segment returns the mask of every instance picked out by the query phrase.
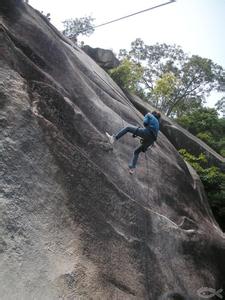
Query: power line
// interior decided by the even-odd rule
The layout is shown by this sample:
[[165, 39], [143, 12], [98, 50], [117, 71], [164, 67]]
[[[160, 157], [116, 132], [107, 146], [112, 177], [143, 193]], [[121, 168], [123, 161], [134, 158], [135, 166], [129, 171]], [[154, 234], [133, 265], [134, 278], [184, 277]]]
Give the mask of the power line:
[[[92, 27], [93, 29], [101, 27], [118, 21], [134, 16], [138, 14], [140, 14], [157, 8], [170, 4], [174, 2], [176, 2], [176, 0], [171, 0], [167, 2], [162, 4], [158, 5], [142, 10], [125, 16], [109, 21]], [[82, 33], [88, 30], [89, 28], [82, 31], [80, 31], [77, 33]]]
[[172, 3], [176, 1], [177, 0], [170, 0], [170, 1], [159, 5], [148, 8], [131, 14], [126, 16], [121, 17], [107, 22], [103, 23], [99, 25], [94, 26], [93, 28], [96, 28], [110, 24], [121, 20], [124, 19], [131, 17], [135, 15], [143, 13], [148, 11], [151, 10], [167, 5]]

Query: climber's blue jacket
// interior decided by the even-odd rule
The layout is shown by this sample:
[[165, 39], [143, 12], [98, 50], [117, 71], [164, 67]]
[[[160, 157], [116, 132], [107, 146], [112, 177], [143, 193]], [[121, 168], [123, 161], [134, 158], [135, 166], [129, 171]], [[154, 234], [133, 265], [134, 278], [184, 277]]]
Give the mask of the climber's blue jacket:
[[144, 118], [143, 123], [146, 128], [148, 128], [154, 135], [156, 140], [158, 134], [159, 128], [159, 122], [157, 118], [153, 115], [150, 113], [149, 113], [144, 116]]

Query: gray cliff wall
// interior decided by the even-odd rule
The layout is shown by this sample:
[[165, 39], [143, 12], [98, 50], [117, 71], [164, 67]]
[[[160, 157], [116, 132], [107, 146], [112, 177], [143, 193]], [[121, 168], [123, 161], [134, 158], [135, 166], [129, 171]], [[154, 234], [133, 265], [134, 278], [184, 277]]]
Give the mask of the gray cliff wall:
[[128, 176], [127, 166], [134, 147], [139, 143], [130, 136], [126, 136], [112, 148], [105, 137], [105, 131], [113, 133], [128, 123], [142, 124], [142, 116], [114, 82], [92, 59], [62, 36], [43, 16], [28, 5], [11, 0], [2, 2], [0, 13], [0, 146], [1, 150], [0, 221], [0, 299], [46, 300], [65, 299], [165, 299], [167, 293], [177, 292], [181, 299], [198, 299], [197, 290], [204, 286], [217, 289], [224, 287], [225, 239], [213, 217], [200, 182], [196, 179], [165, 135], [160, 133], [156, 146], [141, 156], [136, 175]]

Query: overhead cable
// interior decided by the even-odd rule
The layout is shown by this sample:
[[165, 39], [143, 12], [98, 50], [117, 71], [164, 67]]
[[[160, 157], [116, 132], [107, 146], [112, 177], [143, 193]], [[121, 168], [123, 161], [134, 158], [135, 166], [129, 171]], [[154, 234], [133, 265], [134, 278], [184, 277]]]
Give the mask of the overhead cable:
[[[91, 28], [95, 29], [109, 24], [122, 20], [136, 15], [139, 14], [155, 9], [172, 3], [176, 1], [177, 0], [171, 0], [165, 3], [154, 6], [137, 12], [121, 17], [104, 23], [94, 26]], [[77, 32], [80, 33], [87, 31], [90, 28]]]

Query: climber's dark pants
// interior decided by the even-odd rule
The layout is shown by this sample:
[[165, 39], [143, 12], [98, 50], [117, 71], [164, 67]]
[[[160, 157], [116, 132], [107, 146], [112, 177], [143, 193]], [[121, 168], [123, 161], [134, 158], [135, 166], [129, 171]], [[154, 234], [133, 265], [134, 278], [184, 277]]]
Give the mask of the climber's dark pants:
[[151, 132], [148, 128], [141, 128], [132, 126], [128, 126], [124, 128], [119, 132], [115, 135], [116, 140], [117, 140], [127, 133], [129, 132], [133, 134], [142, 138], [143, 139], [143, 143], [138, 147], [134, 150], [133, 157], [131, 162], [129, 165], [130, 168], [135, 168], [137, 163], [140, 152], [145, 152], [148, 148], [150, 146], [154, 143], [155, 139], [154, 135]]

